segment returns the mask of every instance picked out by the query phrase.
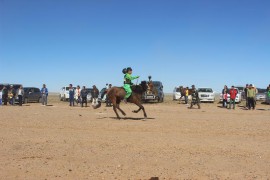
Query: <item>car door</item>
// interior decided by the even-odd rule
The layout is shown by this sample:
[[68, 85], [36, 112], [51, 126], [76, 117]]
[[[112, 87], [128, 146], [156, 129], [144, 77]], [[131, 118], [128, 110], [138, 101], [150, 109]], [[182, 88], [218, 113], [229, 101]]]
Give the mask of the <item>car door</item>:
[[41, 95], [39, 94], [41, 94], [39, 89], [38, 88], [34, 88], [34, 92], [33, 95], [34, 93], [33, 97], [33, 101], [39, 101]]
[[33, 87], [32, 89], [31, 87], [28, 92], [28, 101], [33, 101], [34, 91]]

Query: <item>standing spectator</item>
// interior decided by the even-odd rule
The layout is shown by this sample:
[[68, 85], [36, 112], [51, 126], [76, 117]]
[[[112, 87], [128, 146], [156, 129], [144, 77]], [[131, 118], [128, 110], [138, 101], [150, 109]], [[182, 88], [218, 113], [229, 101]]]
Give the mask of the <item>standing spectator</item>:
[[186, 87], [185, 92], [185, 104], [188, 104], [188, 100], [189, 92], [189, 87]]
[[81, 90], [79, 85], [78, 85], [75, 91], [75, 98], [77, 105], [80, 104], [81, 104]]
[[2, 89], [0, 89], [0, 106], [2, 106]]
[[43, 106], [47, 106], [47, 101], [48, 93], [48, 89], [47, 89], [45, 84], [43, 84], [43, 87], [41, 89], [42, 100], [42, 104]]
[[223, 105], [224, 108], [227, 108], [227, 101], [228, 93], [228, 89], [227, 85], [225, 85], [223, 90], [222, 91]]
[[81, 106], [82, 108], [84, 103], [85, 103], [85, 107], [87, 107], [87, 97], [88, 93], [85, 86], [83, 86], [83, 89], [81, 91], [82, 103], [81, 101]]
[[7, 106], [8, 98], [8, 90], [6, 86], [4, 86], [2, 92], [2, 98], [5, 106], [6, 104]]
[[252, 84], [251, 83], [247, 92], [248, 107], [249, 111], [252, 107], [253, 111], [255, 108], [255, 101], [256, 91]]
[[192, 99], [190, 109], [194, 106], [192, 105], [196, 105], [197, 103], [198, 109], [202, 108], [200, 106], [200, 101], [199, 97], [198, 92], [195, 87], [195, 85], [192, 85], [192, 90], [191, 88], [192, 93], [192, 95], [191, 93]]
[[268, 92], [270, 89], [270, 83], [269, 85], [266, 89]]
[[270, 98], [270, 83], [269, 86], [267, 88], [267, 94], [266, 94], [269, 100]]
[[72, 84], [70, 84], [69, 87], [69, 98], [70, 106], [74, 106], [74, 96], [75, 94], [74, 89]]
[[108, 89], [107, 87], [106, 94], [107, 94], [106, 97], [106, 107], [111, 107], [112, 105], [112, 104], [108, 96], [108, 92], [110, 88], [111, 89], [112, 88], [112, 84], [109, 84]]
[[92, 97], [92, 105], [95, 105], [98, 101], [99, 91], [95, 85], [93, 85], [93, 88], [91, 93]]
[[229, 91], [230, 96], [230, 100], [229, 109], [231, 109], [231, 105], [233, 102], [233, 109], [235, 109], [235, 100], [238, 93], [238, 91], [233, 87], [235, 86], [231, 86], [230, 93]]
[[15, 100], [16, 92], [13, 86], [14, 85], [11, 85], [9, 91], [8, 92], [8, 96], [10, 105], [14, 105], [15, 104]]
[[247, 96], [247, 92], [249, 88], [249, 84], [246, 84], [246, 86], [244, 90], [245, 94], [246, 104], [246, 108], [248, 108], [248, 103]]
[[22, 106], [22, 101], [24, 94], [24, 90], [22, 86], [21, 85], [19, 89], [17, 89], [16, 96], [18, 97], [19, 105], [20, 106]]

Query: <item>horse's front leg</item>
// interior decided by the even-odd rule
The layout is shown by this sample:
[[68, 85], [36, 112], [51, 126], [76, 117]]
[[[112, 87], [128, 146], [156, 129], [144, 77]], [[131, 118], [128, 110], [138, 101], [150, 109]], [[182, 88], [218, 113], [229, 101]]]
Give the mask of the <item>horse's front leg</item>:
[[135, 103], [139, 108], [139, 110], [138, 111], [134, 111], [135, 113], [140, 111], [142, 109], [144, 114], [144, 118], [147, 118], [147, 114], [146, 114], [144, 106], [141, 106], [143, 105], [139, 102], [135, 102]]
[[116, 107], [125, 117], [126, 115], [126, 113], [120, 108], [120, 104], [117, 104]]

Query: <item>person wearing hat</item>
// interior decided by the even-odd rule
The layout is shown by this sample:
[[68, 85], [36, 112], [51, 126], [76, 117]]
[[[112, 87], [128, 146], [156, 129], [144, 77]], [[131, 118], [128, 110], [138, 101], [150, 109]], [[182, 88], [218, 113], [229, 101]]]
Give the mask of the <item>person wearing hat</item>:
[[235, 100], [238, 93], [238, 92], [233, 85], [232, 87], [231, 85], [231, 88], [229, 92], [230, 96], [230, 100], [229, 109], [231, 109], [231, 104], [233, 104], [233, 109], [235, 109]]
[[252, 84], [251, 83], [247, 92], [248, 107], [249, 111], [252, 107], [253, 111], [255, 108], [255, 101], [256, 91]]
[[245, 94], [246, 104], [246, 108], [248, 108], [248, 103], [247, 96], [247, 92], [249, 88], [249, 84], [246, 84], [246, 86], [244, 90]]
[[192, 99], [190, 107], [190, 110], [193, 106], [194, 105], [198, 104], [197, 105], [199, 110], [201, 108], [200, 103], [199, 94], [198, 96], [198, 91], [196, 90], [195, 85], [192, 85], [191, 93]]
[[131, 88], [132, 82], [132, 80], [137, 79], [140, 77], [138, 76], [132, 76], [132, 68], [130, 67], [128, 67], [125, 72], [124, 79], [124, 84], [123, 88], [125, 89], [126, 93], [124, 100], [126, 103], [128, 99], [131, 96], [132, 92]]

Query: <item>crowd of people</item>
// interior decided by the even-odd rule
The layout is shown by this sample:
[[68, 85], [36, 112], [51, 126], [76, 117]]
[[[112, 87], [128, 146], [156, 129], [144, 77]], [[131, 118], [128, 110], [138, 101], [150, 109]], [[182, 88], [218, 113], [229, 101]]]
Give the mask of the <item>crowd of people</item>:
[[[91, 97], [92, 105], [94, 105], [99, 102], [98, 101], [98, 100], [100, 93], [99, 89], [94, 85], [93, 84], [91, 92], [90, 92], [87, 91], [86, 86], [82, 86], [82, 90], [79, 85], [74, 89], [72, 84], [69, 84], [69, 106], [75, 106], [75, 101], [78, 107], [79, 104], [82, 107], [87, 107], [87, 97], [89, 93], [91, 94]], [[108, 90], [112, 87], [112, 84], [106, 84], [106, 90], [103, 94], [102, 93], [100, 98], [103, 99], [103, 97]], [[108, 107], [112, 106], [110, 101], [106, 95], [106, 106]]]

